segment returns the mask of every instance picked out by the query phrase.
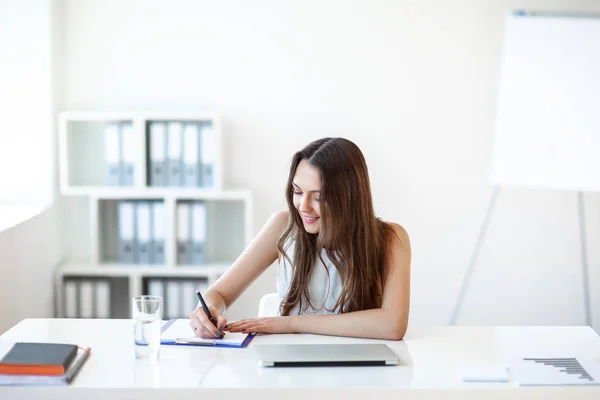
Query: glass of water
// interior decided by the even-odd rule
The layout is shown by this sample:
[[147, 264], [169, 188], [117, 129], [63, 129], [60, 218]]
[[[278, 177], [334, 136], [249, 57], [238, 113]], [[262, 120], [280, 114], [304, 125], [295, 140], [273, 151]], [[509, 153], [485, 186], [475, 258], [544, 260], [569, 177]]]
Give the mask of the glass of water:
[[136, 359], [147, 359], [153, 361], [158, 361], [160, 345], [160, 335], [163, 305], [163, 299], [159, 296], [136, 296], [132, 298], [132, 316], [134, 324], [134, 330], [135, 352]]

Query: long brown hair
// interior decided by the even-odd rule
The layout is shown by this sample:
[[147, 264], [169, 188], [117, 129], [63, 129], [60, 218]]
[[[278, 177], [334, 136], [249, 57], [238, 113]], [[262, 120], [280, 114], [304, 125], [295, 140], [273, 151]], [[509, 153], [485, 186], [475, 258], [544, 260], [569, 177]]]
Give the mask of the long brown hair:
[[[292, 267], [292, 276], [289, 290], [280, 307], [281, 315], [288, 315], [297, 304], [301, 311], [313, 306], [309, 294], [309, 282], [316, 257], [320, 258], [323, 249], [339, 273], [342, 289], [334, 309], [342, 313], [382, 307], [384, 268], [388, 232], [394, 232], [389, 225], [375, 217], [373, 206], [367, 165], [362, 152], [353, 142], [343, 138], [324, 138], [311, 143], [293, 156], [285, 192], [289, 213], [288, 223], [278, 242], [279, 251]], [[310, 165], [319, 171], [321, 180], [320, 199], [321, 228], [319, 234], [309, 234], [304, 228], [302, 219], [293, 203], [293, 181], [298, 165], [303, 160], [307, 160]], [[291, 240], [295, 241], [293, 264], [284, 248]]]

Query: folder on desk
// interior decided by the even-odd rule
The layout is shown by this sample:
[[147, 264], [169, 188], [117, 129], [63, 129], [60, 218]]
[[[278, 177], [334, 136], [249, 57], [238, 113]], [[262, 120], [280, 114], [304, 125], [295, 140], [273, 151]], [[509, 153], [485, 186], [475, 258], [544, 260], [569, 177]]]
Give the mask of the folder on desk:
[[196, 337], [190, 327], [188, 319], [172, 319], [161, 326], [161, 345], [168, 345], [207, 346], [237, 348], [246, 348], [256, 334], [248, 334], [236, 332], [226, 332], [222, 339], [207, 339]]
[[152, 233], [151, 237], [150, 256], [151, 262], [156, 265], [161, 265], [165, 263], [165, 220], [164, 203], [160, 202], [153, 202], [151, 205]]
[[121, 148], [118, 124], [110, 123], [104, 127], [104, 145], [105, 159], [107, 171], [107, 184], [110, 186], [119, 186], [121, 180], [120, 178]]
[[120, 128], [122, 148], [122, 166], [123, 170], [122, 175], [123, 179], [122, 184], [124, 186], [134, 186], [134, 178], [136, 159], [136, 139], [132, 124], [130, 123], [122, 123]]
[[212, 188], [215, 184], [214, 179], [215, 181], [214, 173], [215, 163], [217, 159], [217, 136], [215, 131], [211, 125], [205, 125], [201, 132], [201, 143], [200, 147], [201, 151], [201, 160], [202, 166], [201, 177], [202, 187], [207, 188]]
[[150, 167], [150, 186], [161, 187], [167, 186], [166, 183], [167, 164], [166, 159], [166, 129], [164, 123], [153, 122], [150, 126], [150, 160], [151, 158]]
[[174, 187], [178, 187], [182, 186], [182, 167], [183, 163], [182, 156], [182, 124], [179, 122], [170, 122], [167, 126], [167, 140], [168, 144], [167, 147], [168, 157], [167, 165], [168, 163], [167, 186]]
[[[20, 371], [24, 366], [26, 370], [13, 373], [0, 372], [0, 386], [44, 386], [69, 385], [89, 356], [92, 349], [88, 346], [76, 346], [62, 343], [0, 342], [0, 362], [11, 361]], [[41, 365], [45, 371], [39, 370]], [[61, 370], [60, 374], [54, 373]]]
[[190, 187], [199, 187], [199, 153], [199, 132], [196, 124], [189, 123], [185, 125], [183, 132], [183, 186]]

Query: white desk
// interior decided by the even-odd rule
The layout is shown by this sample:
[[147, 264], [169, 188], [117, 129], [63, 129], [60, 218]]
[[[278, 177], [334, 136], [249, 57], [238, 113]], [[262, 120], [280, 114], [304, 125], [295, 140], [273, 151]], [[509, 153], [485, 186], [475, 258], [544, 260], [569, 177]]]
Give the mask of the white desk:
[[[33, 341], [74, 343], [92, 346], [92, 354], [72, 384], [62, 388], [0, 388], [0, 399], [25, 398], [128, 398], [173, 398], [172, 388], [178, 388], [176, 398], [198, 398], [199, 394], [245, 400], [251, 398], [339, 398], [371, 398], [375, 392], [379, 398], [425, 398], [442, 390], [445, 398], [482, 398], [484, 389], [486, 398], [581, 398], [600, 399], [600, 387], [574, 387], [520, 388], [514, 383], [462, 383], [456, 371], [461, 364], [506, 362], [511, 356], [591, 356], [600, 362], [600, 338], [590, 327], [425, 327], [411, 326], [404, 340], [397, 342], [310, 335], [268, 335], [255, 337], [248, 349], [238, 349], [180, 346], [162, 346], [159, 366], [151, 366], [145, 362], [136, 361], [133, 355], [132, 321], [125, 320], [27, 319], [0, 336], [0, 341]], [[358, 342], [382, 342], [388, 344], [402, 359], [400, 366], [380, 367], [294, 368], [258, 368], [251, 345], [281, 343], [354, 343]]]

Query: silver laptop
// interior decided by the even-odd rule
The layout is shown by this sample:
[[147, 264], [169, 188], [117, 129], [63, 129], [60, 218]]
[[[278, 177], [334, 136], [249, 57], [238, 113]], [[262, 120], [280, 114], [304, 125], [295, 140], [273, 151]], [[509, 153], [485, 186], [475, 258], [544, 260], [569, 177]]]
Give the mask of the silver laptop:
[[386, 344], [305, 344], [295, 345], [259, 345], [251, 346], [257, 353], [260, 366], [269, 367], [347, 366], [371, 366], [398, 365], [400, 359]]

